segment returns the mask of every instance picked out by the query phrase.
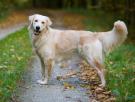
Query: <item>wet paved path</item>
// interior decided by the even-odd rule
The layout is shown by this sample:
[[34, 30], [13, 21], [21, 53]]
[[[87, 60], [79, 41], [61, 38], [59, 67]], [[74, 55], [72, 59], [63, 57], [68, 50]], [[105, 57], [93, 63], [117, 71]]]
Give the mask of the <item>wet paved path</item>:
[[[19, 91], [20, 93], [18, 94], [20, 102], [90, 102], [89, 99], [88, 95], [86, 94], [86, 90], [82, 88], [79, 86], [81, 82], [80, 82], [78, 78], [70, 78], [66, 80], [60, 81], [58, 81], [56, 77], [62, 75], [63, 75], [69, 71], [70, 70], [72, 69], [68, 68], [61, 69], [63, 68], [61, 68], [57, 65], [54, 67], [51, 80], [49, 81], [49, 85], [40, 85], [36, 83], [37, 80], [41, 78], [41, 68], [39, 60], [37, 57], [34, 57], [29, 67], [29, 70], [24, 77], [25, 83], [24, 85], [20, 87]], [[74, 89], [69, 89], [65, 90], [63, 84], [63, 83], [67, 82], [75, 87]]]

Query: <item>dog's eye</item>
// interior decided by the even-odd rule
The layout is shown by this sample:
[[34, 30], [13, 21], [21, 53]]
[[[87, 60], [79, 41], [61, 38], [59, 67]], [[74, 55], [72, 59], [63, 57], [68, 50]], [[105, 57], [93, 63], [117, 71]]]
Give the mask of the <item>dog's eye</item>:
[[42, 22], [43, 25], [45, 22]]
[[35, 20], [35, 22], [38, 22], [38, 20]]

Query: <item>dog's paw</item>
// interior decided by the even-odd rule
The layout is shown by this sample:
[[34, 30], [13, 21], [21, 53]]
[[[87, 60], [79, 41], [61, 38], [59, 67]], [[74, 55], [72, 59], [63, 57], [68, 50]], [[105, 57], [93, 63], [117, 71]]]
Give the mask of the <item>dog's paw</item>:
[[47, 85], [48, 83], [48, 81], [46, 80], [37, 80], [37, 83], [43, 85]]

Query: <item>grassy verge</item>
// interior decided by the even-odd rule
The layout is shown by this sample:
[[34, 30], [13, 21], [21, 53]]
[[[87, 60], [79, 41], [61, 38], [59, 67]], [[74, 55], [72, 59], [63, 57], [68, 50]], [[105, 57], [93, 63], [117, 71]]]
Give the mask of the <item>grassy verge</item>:
[[18, 82], [21, 78], [26, 67], [29, 59], [31, 55], [31, 46], [29, 41], [29, 37], [26, 28], [23, 28], [23, 29], [13, 34], [12, 34], [6, 38], [0, 41], [0, 102], [9, 102], [9, 101], [11, 98], [12, 94], [16, 88]]
[[130, 45], [126, 44], [127, 45], [124, 45], [120, 47], [113, 52], [108, 56], [107, 55], [106, 62], [107, 75], [106, 77], [107, 81], [107, 85], [110, 90], [111, 88], [112, 93], [116, 96], [118, 102], [129, 102], [129, 101], [133, 102], [133, 99], [135, 102], [135, 56], [134, 58], [135, 54], [135, 47], [134, 45]]
[[[131, 101], [131, 102], [135, 101], [135, 56], [135, 45], [129, 44], [123, 44], [122, 46], [118, 48], [110, 54], [107, 57], [105, 62], [106, 64], [107, 73], [106, 78], [107, 82], [107, 86], [112, 92], [116, 97], [118, 102], [127, 102]], [[113, 14], [110, 14], [102, 11], [96, 10], [91, 10], [85, 11], [81, 9], [79, 11], [75, 9], [73, 10], [66, 10], [70, 12], [82, 14], [87, 16], [87, 17], [83, 22], [86, 27], [87, 30], [94, 31], [106, 31], [112, 29], [114, 21], [121, 19], [121, 18], [116, 15], [115, 17]]]

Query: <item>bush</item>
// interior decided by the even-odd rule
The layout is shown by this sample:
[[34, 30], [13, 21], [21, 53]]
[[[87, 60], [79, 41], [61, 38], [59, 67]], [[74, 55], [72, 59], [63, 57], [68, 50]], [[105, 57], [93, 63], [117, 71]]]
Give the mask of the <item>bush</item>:
[[[11, 5], [10, 4], [11, 3], [8, 3], [9, 2], [6, 0], [0, 0], [0, 18], [5, 16], [5, 15], [8, 11]], [[8, 4], [10, 5], [8, 5], [7, 5], [7, 2]]]

